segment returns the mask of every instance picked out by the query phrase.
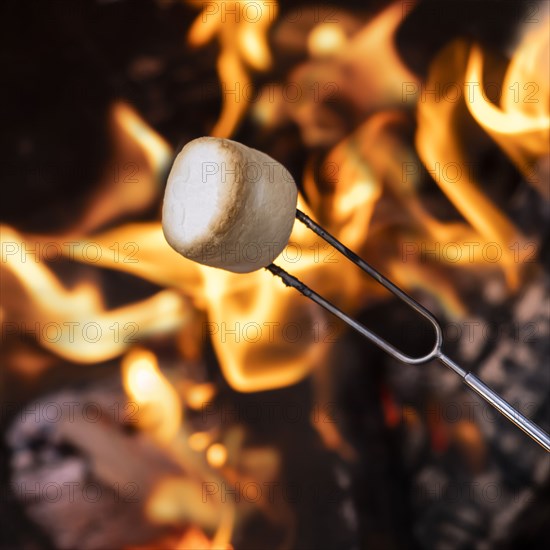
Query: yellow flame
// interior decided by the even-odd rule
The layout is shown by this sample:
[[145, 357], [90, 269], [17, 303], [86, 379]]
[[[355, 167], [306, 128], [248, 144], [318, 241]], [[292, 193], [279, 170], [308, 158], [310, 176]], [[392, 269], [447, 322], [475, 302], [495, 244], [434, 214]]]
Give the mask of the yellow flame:
[[160, 176], [164, 174], [172, 157], [172, 151], [167, 142], [145, 122], [132, 107], [122, 102], [115, 102], [111, 107], [108, 120], [111, 143], [111, 156], [102, 176], [97, 183], [95, 193], [82, 216], [71, 229], [72, 234], [79, 235], [93, 233], [98, 227], [107, 224], [121, 216], [138, 213], [153, 205], [160, 192]]
[[[101, 267], [122, 270], [172, 289], [125, 309], [117, 309], [110, 318], [91, 288], [64, 289], [46, 268], [10, 262], [10, 270], [23, 285], [43, 319], [51, 317], [65, 319], [77, 308], [83, 316], [97, 315], [104, 323], [134, 317], [152, 333], [156, 330], [174, 330], [183, 325], [188, 303], [203, 311], [207, 318], [202, 327], [203, 338], [211, 340], [228, 384], [240, 391], [260, 391], [297, 383], [315, 367], [333, 337], [327, 334], [332, 318], [264, 271], [239, 275], [198, 265], [179, 256], [165, 242], [159, 222], [127, 224], [80, 241], [70, 250], [75, 260]], [[498, 243], [504, 252], [503, 265], [511, 285], [518, 282], [518, 265], [508, 243], [521, 237], [506, 216], [485, 196], [475, 178], [466, 178], [456, 185], [439, 178], [437, 183], [462, 214], [466, 222], [443, 224], [428, 213], [417, 196], [414, 182], [403, 182], [402, 167], [404, 161], [416, 162], [415, 153], [392, 135], [391, 126], [403, 123], [403, 115], [388, 111], [373, 115], [328, 153], [321, 167], [328, 184], [322, 193], [311, 162], [308, 166], [303, 181], [310, 208], [300, 196], [298, 207], [319, 220], [330, 232], [392, 276], [406, 288], [434, 286], [450, 312], [459, 315], [462, 307], [444, 273], [420, 264], [403, 265], [396, 258], [400, 244], [407, 239], [423, 239], [429, 246], [438, 240], [451, 239], [464, 249], [470, 240]], [[286, 250], [276, 262], [351, 314], [382, 294], [379, 287], [352, 265], [327, 249], [325, 242], [297, 222]], [[218, 63], [222, 83], [238, 78], [242, 84], [247, 82], [246, 64], [260, 69], [267, 55], [262, 49], [270, 19], [255, 27], [243, 20], [223, 23], [218, 16], [205, 18], [207, 7], [192, 26], [188, 40], [197, 47], [217, 37], [222, 47]], [[421, 160], [429, 167], [438, 162], [466, 163], [464, 152], [454, 131], [456, 114], [452, 103], [430, 101], [430, 96], [418, 106], [418, 128], [416, 140]], [[442, 52], [432, 66], [427, 88], [436, 80], [442, 85], [465, 74], [468, 58], [478, 72], [476, 53], [458, 41]], [[403, 13], [396, 3], [360, 31], [343, 58], [357, 58], [362, 46], [391, 37]], [[150, 151], [149, 165], [164, 156], [164, 146], [145, 131], [141, 120], [125, 106], [115, 108], [116, 118], [141, 149]], [[89, 361], [122, 353], [126, 347], [119, 342], [117, 346], [98, 345], [75, 352], [78, 361]], [[241, 106], [225, 105], [216, 130], [221, 136], [231, 133], [241, 116]], [[375, 220], [375, 210], [389, 194], [393, 195], [401, 216], [397, 222]], [[208, 387], [183, 392], [188, 406], [195, 407], [209, 397]], [[391, 47], [383, 57], [393, 75], [408, 75]], [[113, 255], [113, 242], [123, 251], [133, 243], [138, 245], [130, 263]], [[100, 249], [99, 259], [92, 261], [85, 253], [92, 241]], [[55, 348], [59, 354], [70, 353], [60, 343]], [[134, 390], [140, 392], [140, 378], [133, 381]], [[471, 261], [469, 251], [463, 254], [464, 261]], [[338, 169], [331, 181], [331, 167]], [[329, 29], [316, 30], [321, 37]]]
[[[179, 476], [166, 478], [157, 485], [146, 505], [147, 516], [155, 523], [179, 525], [189, 523], [200, 526], [205, 531], [215, 531], [213, 538], [207, 543], [206, 539], [199, 536], [199, 541], [206, 548], [214, 550], [228, 550], [232, 548], [230, 542], [235, 521], [235, 504], [229, 500], [220, 501], [220, 494], [216, 492], [205, 499], [205, 486], [193, 478]], [[203, 478], [219, 488], [223, 480], [211, 473], [209, 477]], [[189, 548], [190, 542], [183, 539], [181, 548]], [[191, 546], [194, 550], [202, 547], [198, 546]]]
[[171, 148], [167, 141], [151, 128], [135, 110], [129, 105], [123, 102], [119, 102], [114, 105], [113, 112], [113, 116], [120, 128], [126, 135], [126, 139], [135, 143], [142, 148], [148, 160], [149, 165], [152, 169], [155, 176], [162, 176], [171, 159]]
[[220, 511], [218, 507], [212, 505], [210, 500], [204, 501], [203, 487], [194, 480], [182, 477], [171, 477], [162, 481], [156, 486], [154, 491], [147, 503], [146, 511], [149, 518], [156, 523], [174, 524], [178, 525], [184, 522], [189, 522], [207, 529], [214, 529], [220, 524]]
[[[497, 134], [501, 134], [508, 137], [518, 134], [528, 134], [520, 136], [524, 139], [528, 139], [526, 145], [533, 147], [534, 151], [540, 154], [548, 150], [548, 145], [544, 138], [548, 133], [550, 117], [544, 112], [537, 116], [530, 116], [518, 109], [522, 102], [514, 100], [513, 86], [503, 87], [504, 92], [502, 102], [506, 109], [501, 109], [489, 101], [485, 92], [474, 93], [472, 90], [466, 103], [475, 119], [486, 129]], [[474, 45], [471, 50], [466, 73], [466, 81], [475, 89], [483, 90], [483, 52], [479, 46]], [[535, 139], [529, 139], [533, 133]]]
[[[520, 232], [500, 209], [488, 198], [470, 172], [465, 169], [469, 165], [456, 126], [456, 120], [461, 117], [464, 109], [463, 103], [442, 100], [435, 95], [430, 94], [418, 104], [418, 126], [416, 136], [416, 144], [420, 157], [427, 168], [431, 170], [437, 165], [453, 163], [462, 168], [462, 175], [459, 181], [452, 180], [436, 173], [434, 180], [478, 235], [477, 242], [483, 244], [495, 242], [502, 254], [501, 265], [505, 271], [509, 285], [516, 289], [519, 282], [519, 270], [520, 264], [515, 257], [512, 246], [513, 242], [524, 240]], [[444, 87], [457, 81], [463, 81], [469, 50], [467, 42], [459, 40], [452, 43], [442, 50], [432, 64], [426, 86], [430, 90]], [[465, 250], [464, 255], [468, 257]]]
[[[189, 296], [195, 306], [205, 311], [208, 319], [202, 328], [203, 337], [211, 340], [226, 378], [233, 387], [241, 391], [259, 391], [293, 384], [305, 376], [313, 367], [323, 349], [323, 328], [328, 322], [318, 308], [296, 293], [291, 292], [277, 279], [262, 270], [248, 274], [235, 274], [197, 264], [181, 257], [170, 248], [165, 240], [159, 223], [128, 224], [96, 236], [93, 241], [102, 251], [94, 265], [127, 271], [162, 285], [171, 287]], [[348, 291], [342, 293], [340, 278], [342, 259], [329, 257], [323, 241], [301, 224], [296, 222], [289, 247], [277, 260], [282, 267], [298, 275], [341, 305], [358, 305], [355, 295], [361, 275], [351, 268], [348, 278]], [[139, 247], [135, 252], [133, 263], [116, 262], [109, 250], [113, 242], [118, 242], [121, 250], [130, 243], [139, 241]], [[90, 262], [85, 253], [87, 241], [81, 241], [73, 247], [73, 258], [83, 262]], [[300, 197], [299, 208], [312, 214]]]
[[278, 7], [275, 1], [260, 1], [251, 3], [220, 0], [204, 4], [203, 9], [190, 28], [187, 38], [191, 45], [197, 47], [204, 45], [217, 37], [221, 48], [217, 63], [217, 68], [222, 90], [222, 110], [218, 120], [211, 132], [211, 136], [226, 137], [232, 135], [249, 106], [246, 98], [250, 96], [251, 79], [246, 68], [246, 64], [257, 70], [264, 71], [271, 66], [271, 56], [267, 40], [267, 31], [276, 18]]
[[139, 407], [139, 421], [143, 428], [151, 432], [154, 437], [160, 442], [167, 443], [174, 439], [180, 428], [182, 417], [182, 406], [178, 394], [160, 370], [155, 355], [149, 351], [141, 349], [133, 349], [123, 358], [122, 363], [123, 384], [128, 395]]
[[489, 101], [484, 90], [483, 74], [484, 54], [479, 46], [472, 47], [466, 71], [466, 81], [477, 87], [477, 93], [471, 93], [466, 104], [471, 114], [480, 125], [506, 153], [524, 175], [547, 199], [550, 195], [549, 188], [543, 178], [533, 177], [533, 168], [538, 160], [550, 154], [550, 55], [550, 18], [546, 17], [537, 25], [523, 36], [513, 55], [502, 83], [500, 106], [495, 105]]
[[40, 249], [41, 241], [27, 240], [10, 226], [1, 226], [1, 245], [6, 257], [2, 259], [4, 288], [3, 309], [6, 321], [22, 332], [33, 333], [42, 346], [67, 359], [81, 363], [93, 363], [110, 359], [119, 355], [140, 339], [174, 331], [185, 323], [187, 306], [178, 293], [166, 289], [149, 298], [111, 310], [105, 309], [99, 287], [89, 282], [83, 282], [71, 289], [67, 289], [45, 262], [23, 252], [33, 248]]
[[356, 33], [341, 53], [341, 59], [346, 66], [353, 66], [352, 79], [347, 83], [348, 78], [342, 81], [344, 86], [350, 85], [349, 92], [358, 104], [369, 109], [380, 108], [402, 104], [403, 83], [415, 83], [419, 80], [404, 64], [395, 45], [395, 34], [407, 13], [412, 10], [417, 1], [405, 2], [398, 1], [391, 4], [369, 21], [360, 31]]

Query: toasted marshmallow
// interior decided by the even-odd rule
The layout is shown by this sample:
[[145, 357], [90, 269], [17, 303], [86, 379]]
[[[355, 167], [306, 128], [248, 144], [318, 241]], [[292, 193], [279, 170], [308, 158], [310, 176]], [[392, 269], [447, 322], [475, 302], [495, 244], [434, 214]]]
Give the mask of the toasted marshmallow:
[[202, 137], [189, 142], [177, 156], [169, 176], [164, 199], [162, 217], [163, 232], [168, 243], [178, 252], [187, 258], [202, 264], [239, 273], [252, 272], [268, 265], [278, 256], [287, 244], [294, 224], [297, 200], [297, 188], [292, 176], [282, 165], [264, 153], [231, 140], [211, 137]]

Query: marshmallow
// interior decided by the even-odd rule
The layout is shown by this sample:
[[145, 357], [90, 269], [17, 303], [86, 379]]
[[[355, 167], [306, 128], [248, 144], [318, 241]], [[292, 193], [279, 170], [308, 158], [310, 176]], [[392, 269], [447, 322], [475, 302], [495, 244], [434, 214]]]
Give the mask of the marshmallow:
[[283, 166], [264, 153], [230, 140], [203, 136], [188, 143], [177, 156], [169, 176], [165, 193], [162, 216], [162, 224], [166, 241], [180, 254], [199, 263], [239, 273], [255, 271], [270, 264], [286, 246], [294, 224], [297, 200], [297, 188], [292, 176]]

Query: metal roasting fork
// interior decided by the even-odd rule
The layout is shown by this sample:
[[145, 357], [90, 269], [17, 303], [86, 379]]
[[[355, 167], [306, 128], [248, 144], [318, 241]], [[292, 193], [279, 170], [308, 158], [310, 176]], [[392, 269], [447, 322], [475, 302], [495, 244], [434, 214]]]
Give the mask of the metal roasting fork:
[[442, 348], [443, 338], [441, 326], [433, 314], [345, 246], [301, 211], [297, 209], [296, 214], [297, 219], [327, 242], [401, 300], [429, 321], [435, 329], [435, 344], [429, 353], [420, 357], [412, 357], [406, 354], [348, 315], [293, 276], [275, 264], [271, 264], [266, 267], [271, 273], [281, 278], [286, 285], [294, 288], [341, 319], [358, 332], [395, 358], [405, 363], [416, 365], [425, 364], [432, 360], [436, 360], [448, 367], [461, 377], [462, 381], [490, 404], [509, 420], [522, 430], [548, 452], [550, 452], [550, 436], [536, 424], [524, 416], [499, 395], [473, 374], [466, 371], [443, 353]]

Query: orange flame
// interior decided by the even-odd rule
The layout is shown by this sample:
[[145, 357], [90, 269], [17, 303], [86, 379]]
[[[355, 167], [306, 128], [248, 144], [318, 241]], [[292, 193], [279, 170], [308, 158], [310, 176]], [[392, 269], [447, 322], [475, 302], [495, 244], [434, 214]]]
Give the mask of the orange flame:
[[[457, 121], [462, 119], [465, 107], [463, 103], [442, 100], [436, 95], [431, 94], [418, 104], [418, 126], [416, 136], [417, 149], [423, 162], [428, 169], [441, 164], [453, 163], [462, 168], [460, 181], [452, 180], [436, 173], [435, 179], [438, 185], [477, 234], [477, 241], [483, 244], [496, 243], [502, 253], [501, 265], [505, 271], [509, 285], [515, 289], [519, 283], [519, 271], [520, 265], [514, 254], [512, 244], [524, 239], [519, 231], [501, 210], [487, 197], [474, 177], [466, 168], [469, 164], [456, 126]], [[463, 82], [469, 50], [468, 43], [459, 40], [452, 43], [442, 50], [433, 62], [426, 85], [427, 90], [440, 89], [459, 81]], [[468, 257], [465, 249], [463, 257]], [[464, 93], [468, 94], [465, 86]]]
[[110, 310], [105, 310], [99, 288], [90, 282], [82, 282], [72, 289], [68, 290], [46, 264], [23, 252], [41, 243], [26, 239], [11, 227], [1, 226], [3, 258], [3, 302], [4, 322], [12, 324], [14, 328], [23, 333], [33, 333], [42, 346], [69, 360], [81, 363], [94, 363], [118, 356], [139, 339], [174, 331], [185, 323], [187, 306], [179, 293], [169, 290], [164, 290], [149, 298], [121, 307]]
[[478, 87], [479, 92], [471, 96], [471, 100], [466, 103], [471, 114], [482, 127], [508, 155], [529, 182], [534, 183], [541, 194], [549, 198], [549, 189], [542, 178], [533, 177], [533, 166], [543, 157], [550, 155], [550, 65], [550, 19], [547, 15], [531, 32], [527, 32], [518, 46], [508, 67], [502, 86], [501, 102], [500, 108], [489, 101], [483, 90], [483, 53], [480, 47], [474, 46], [471, 50], [466, 71], [466, 81]]
[[[100, 319], [101, 327], [130, 318], [146, 328], [142, 335], [181, 328], [186, 315], [187, 298], [208, 317], [202, 328], [202, 336], [211, 340], [229, 384], [240, 391], [258, 391], [291, 385], [310, 373], [322, 354], [329, 320], [319, 308], [283, 286], [281, 282], [265, 272], [237, 275], [195, 264], [179, 256], [165, 242], [159, 222], [125, 224], [90, 238], [80, 238], [71, 251], [73, 259], [100, 267], [122, 270], [170, 289], [143, 302], [106, 313], [95, 290], [85, 286], [67, 292], [46, 267], [10, 261], [9, 268], [36, 306], [36, 318], [65, 320], [76, 309], [82, 318]], [[508, 244], [522, 237], [504, 213], [489, 200], [473, 177], [465, 177], [457, 184], [438, 177], [437, 183], [465, 218], [463, 223], [442, 223], [427, 212], [415, 191], [415, 182], [403, 182], [402, 171], [403, 162], [416, 160], [415, 152], [392, 134], [392, 125], [401, 124], [403, 117], [376, 100], [370, 107], [387, 109], [370, 117], [329, 152], [321, 166], [325, 178], [334, 166], [339, 174], [321, 194], [312, 161], [306, 169], [304, 186], [310, 208], [300, 196], [299, 208], [314, 216], [334, 235], [375, 263], [404, 287], [437, 287], [442, 300], [455, 315], [463, 313], [462, 305], [444, 276], [431, 266], [409, 263], [405, 268], [398, 258], [398, 248], [405, 239], [421, 238], [430, 243], [449, 238], [464, 248], [472, 240], [498, 243], [504, 253], [501, 264], [512, 287], [519, 282], [519, 264]], [[188, 41], [198, 47], [217, 37], [221, 44], [219, 67], [221, 82], [248, 82], [245, 64], [264, 70], [270, 61], [265, 34], [273, 18], [273, 5], [253, 24], [245, 19], [242, 2], [208, 3], [189, 31]], [[276, 261], [351, 314], [381, 294], [378, 287], [345, 261], [327, 250], [324, 242], [297, 223], [286, 251]], [[339, 62], [362, 64], [361, 52], [382, 40], [384, 55], [369, 60], [361, 77], [367, 78], [377, 66], [388, 77], [382, 87], [392, 91], [389, 101], [394, 104], [403, 91], [394, 87], [396, 81], [416, 80], [400, 62], [390, 40], [403, 14], [398, 2], [379, 14], [349, 41], [349, 46], [341, 50], [333, 28], [317, 28], [310, 36], [311, 47], [327, 48], [339, 56]], [[466, 165], [465, 153], [456, 131], [455, 119], [467, 110], [464, 105], [428, 99], [418, 104], [417, 150], [426, 167], [450, 161]], [[148, 173], [156, 174], [166, 156], [166, 146], [129, 107], [118, 104], [113, 110], [119, 142], [145, 156]], [[459, 41], [447, 46], [434, 61], [426, 87], [480, 75], [480, 52]], [[85, 362], [115, 356], [126, 351], [124, 343], [105, 343], [86, 348], [83, 343], [69, 348], [62, 343], [42, 342], [61, 355]], [[214, 135], [230, 135], [243, 113], [241, 105], [225, 104]], [[387, 193], [393, 195], [401, 217], [376, 221], [376, 209], [386, 200]], [[122, 250], [133, 243], [138, 244], [133, 262], [124, 262], [112, 255], [113, 242]], [[98, 260], [90, 261], [85, 251], [92, 242], [100, 251]], [[529, 120], [543, 129], [547, 115], [531, 113]], [[223, 22], [220, 16], [221, 10], [229, 8], [237, 10]], [[468, 104], [473, 113], [488, 105]], [[521, 62], [513, 62], [509, 70], [515, 75]], [[514, 106], [503, 102], [503, 111], [513, 111]], [[11, 235], [21, 245], [25, 237]], [[541, 150], [538, 141], [529, 150]], [[344, 272], [347, 284], [340, 284]], [[461, 257], [470, 259], [468, 250]], [[490, 124], [481, 116], [488, 129]]]
[[221, 0], [207, 3], [188, 31], [188, 40], [191, 45], [197, 47], [205, 44], [218, 37], [221, 49], [217, 62], [217, 69], [222, 88], [222, 109], [219, 119], [210, 134], [214, 137], [228, 137], [232, 135], [247, 109], [247, 102], [244, 95], [252, 84], [246, 66], [247, 64], [255, 70], [264, 71], [271, 65], [271, 56], [267, 40], [267, 30], [277, 15], [278, 7], [275, 1], [260, 1], [251, 3]]
[[[310, 371], [323, 347], [318, 345], [326, 320], [317, 307], [298, 295], [290, 292], [279, 280], [262, 271], [246, 274], [235, 274], [197, 264], [178, 255], [165, 242], [159, 222], [128, 225], [95, 237], [93, 242], [107, 253], [114, 240], [123, 248], [128, 241], [141, 243], [135, 254], [136, 263], [116, 263], [111, 254], [101, 253], [95, 265], [128, 271], [159, 284], [172, 287], [189, 296], [197, 307], [205, 310], [209, 321], [203, 325], [203, 338], [211, 338], [226, 378], [232, 386], [242, 391], [257, 391], [296, 383]], [[279, 258], [280, 265], [320, 288], [324, 294], [340, 302], [353, 302], [351, 294], [342, 295], [337, 275], [339, 268], [337, 259], [332, 263], [325, 263], [324, 242], [300, 224], [296, 224], [288, 251]], [[73, 249], [75, 260], [89, 262], [84, 253], [87, 241], [81, 241]], [[349, 288], [359, 288], [352, 282], [360, 278], [360, 274], [349, 274]], [[300, 208], [310, 211], [300, 198]]]
[[[193, 308], [205, 313], [201, 338], [211, 340], [227, 382], [243, 393], [270, 390], [297, 383], [320, 364], [335, 336], [331, 317], [264, 271], [239, 275], [199, 265], [182, 258], [167, 245], [159, 222], [125, 224], [90, 237], [94, 229], [121, 216], [141, 211], [157, 197], [159, 176], [172, 154], [168, 146], [130, 106], [114, 104], [110, 121], [115, 144], [114, 160], [124, 167], [129, 158], [139, 173], [138, 181], [110, 180], [107, 174], [88, 214], [71, 233], [70, 258], [95, 267], [121, 270], [168, 288], [145, 300], [111, 310], [106, 310], [98, 287], [86, 281], [69, 290], [46, 264], [24, 260], [16, 253], [34, 239], [41, 243], [47, 238], [22, 235], [11, 227], [2, 227], [3, 251], [11, 251], [6, 263], [8, 298], [1, 312], [3, 321], [64, 325], [67, 321], [98, 325], [100, 338], [92, 342], [82, 330], [54, 341], [47, 332], [36, 335], [41, 344], [58, 355], [85, 364], [123, 355], [122, 372], [125, 391], [140, 407], [139, 424], [172, 453], [183, 474], [163, 480], [146, 503], [150, 521], [179, 525], [190, 522], [215, 535], [211, 541], [199, 529], [191, 529], [178, 543], [177, 548], [229, 548], [237, 511], [231, 503], [205, 503], [201, 491], [202, 479], [235, 482], [240, 474], [236, 465], [244, 436], [242, 432], [221, 438], [217, 430], [189, 434], [182, 422], [184, 405], [197, 411], [216, 394], [212, 383], [174, 386], [159, 369], [155, 354], [140, 348], [128, 350], [133, 341], [112, 335], [112, 326], [138, 325], [138, 339], [185, 329]], [[486, 195], [474, 176], [466, 174], [457, 182], [436, 176], [437, 184], [462, 215], [464, 222], [443, 223], [428, 212], [416, 191], [418, 181], [403, 179], [403, 164], [418, 162], [415, 150], [392, 130], [407, 123], [405, 115], [394, 110], [402, 99], [402, 82], [418, 87], [418, 80], [402, 65], [393, 46], [394, 33], [404, 14], [399, 1], [380, 13], [353, 36], [347, 36], [338, 25], [318, 25], [309, 33], [308, 48], [316, 63], [330, 63], [330, 77], [349, 71], [356, 76], [344, 81], [341, 91], [366, 118], [345, 139], [336, 131], [303, 139], [310, 144], [331, 146], [320, 163], [320, 178], [316, 173], [317, 158], [310, 158], [304, 176], [305, 199], [299, 196], [298, 207], [321, 222], [334, 235], [368, 259], [407, 290], [420, 287], [434, 292], [450, 315], [464, 315], [464, 308], [443, 266], [399, 261], [399, 247], [408, 239], [422, 239], [430, 248], [439, 240], [452, 241], [463, 250], [462, 259], [471, 263], [470, 242], [497, 243], [504, 253], [501, 264], [511, 288], [519, 285], [519, 264], [509, 244], [523, 238], [512, 222]], [[548, 102], [518, 104], [514, 99], [515, 83], [526, 84], [538, 78], [537, 70], [547, 62], [548, 19], [542, 29], [525, 36], [509, 66], [499, 107], [478, 93], [472, 102], [441, 102], [431, 95], [418, 104], [416, 144], [419, 157], [427, 168], [451, 162], [465, 167], [468, 159], [457, 123], [468, 112], [523, 171], [548, 153], [549, 117]], [[260, 18], [251, 23], [245, 2], [208, 2], [189, 30], [188, 42], [197, 48], [217, 38], [221, 48], [216, 68], [223, 88], [221, 113], [211, 135], [231, 136], [248, 108], [241, 92], [251, 84], [250, 69], [264, 71], [272, 63], [266, 35], [277, 11], [274, 2], [259, 2]], [[276, 263], [352, 314], [383, 295], [379, 286], [325, 247], [325, 242], [297, 222], [289, 244]], [[454, 41], [433, 62], [426, 87], [430, 89], [463, 80], [483, 86], [484, 51], [463, 41]], [[279, 469], [279, 455], [271, 449], [241, 452], [240, 464], [251, 478], [264, 477], [271, 483]], [[331, 423], [319, 428], [326, 445], [351, 460], [356, 454]], [[286, 113], [303, 127], [319, 118], [314, 104], [286, 105]], [[479, 435], [464, 425], [459, 435], [465, 445], [478, 445]], [[281, 114], [280, 102], [262, 114], [271, 120]], [[327, 68], [317, 66], [299, 73], [306, 79]], [[132, 261], [125, 261], [116, 250], [132, 250]], [[92, 260], [86, 252], [92, 244], [98, 252]], [[549, 86], [543, 82], [541, 93], [547, 100]], [[480, 266], [479, 247], [474, 253], [475, 266]]]
[[139, 421], [142, 427], [151, 433], [160, 442], [166, 444], [173, 440], [180, 428], [182, 416], [182, 404], [176, 391], [159, 369], [155, 354], [142, 349], [133, 349], [123, 359], [122, 363], [123, 381], [126, 392], [140, 408]]

